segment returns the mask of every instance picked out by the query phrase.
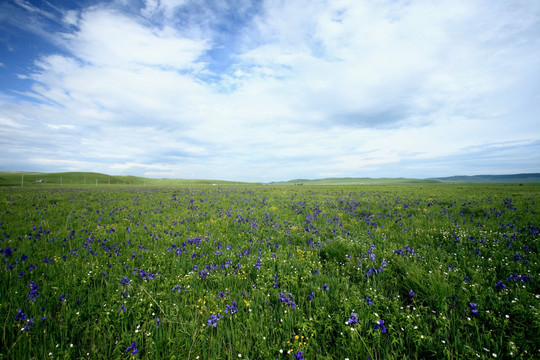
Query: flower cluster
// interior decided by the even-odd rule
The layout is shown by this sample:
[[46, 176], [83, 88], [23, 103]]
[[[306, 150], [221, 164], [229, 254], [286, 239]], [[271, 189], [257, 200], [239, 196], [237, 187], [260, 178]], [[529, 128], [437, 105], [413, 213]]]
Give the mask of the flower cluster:
[[366, 299], [363, 300], [363, 301], [368, 303], [368, 305], [372, 305], [372, 299], [368, 296], [367, 295]]
[[380, 329], [382, 333], [386, 333], [387, 331], [387, 330], [384, 324], [385, 322], [384, 320], [380, 319], [379, 319], [376, 324], [375, 326], [375, 330], [379, 330]]
[[226, 305], [225, 313], [235, 314], [238, 310], [238, 308], [237, 304], [235, 300], [234, 299], [230, 305]]
[[22, 309], [18, 309], [17, 312], [16, 317], [15, 315], [14, 321], [18, 321], [23, 320], [26, 318], [26, 315]]
[[403, 255], [408, 254], [415, 255], [415, 252], [413, 248], [408, 245], [406, 245], [404, 249], [395, 249], [394, 252], [395, 255]]
[[213, 314], [210, 316], [207, 322], [207, 325], [210, 326], [216, 327], [217, 326], [217, 322], [221, 319], [221, 313], [219, 313], [215, 315]]
[[296, 305], [294, 301], [293, 295], [289, 293], [290, 294], [288, 294], [284, 292], [280, 292], [279, 297], [279, 301], [286, 304], [286, 305], [291, 306], [292, 310], [296, 308]]
[[29, 289], [30, 288], [28, 297], [27, 299], [35, 302], [38, 295], [39, 295], [39, 291], [40, 289], [38, 285], [33, 281], [31, 281], [28, 285]]
[[358, 317], [357, 313], [353, 312], [352, 312], [350, 317], [347, 321], [346, 324], [350, 325], [353, 324], [358, 323]]
[[470, 309], [471, 311], [472, 316], [474, 317], [478, 316], [478, 312], [479, 312], [477, 308], [477, 304], [475, 303], [470, 302], [469, 305], [470, 306], [466, 308], [467, 310]]
[[325, 283], [324, 283], [322, 287], [323, 292], [324, 291], [328, 291], [329, 289], [328, 285]]
[[131, 352], [133, 354], [137, 354], [138, 352], [137, 347], [139, 346], [134, 342], [132, 342], [130, 346], [126, 349], [126, 352]]
[[531, 281], [532, 278], [530, 276], [526, 275], [518, 275], [513, 273], [506, 279], [509, 281], [516, 281], [527, 282]]
[[448, 300], [447, 303], [452, 308], [456, 307], [455, 306], [455, 303], [458, 295], [454, 294], [445, 298]]

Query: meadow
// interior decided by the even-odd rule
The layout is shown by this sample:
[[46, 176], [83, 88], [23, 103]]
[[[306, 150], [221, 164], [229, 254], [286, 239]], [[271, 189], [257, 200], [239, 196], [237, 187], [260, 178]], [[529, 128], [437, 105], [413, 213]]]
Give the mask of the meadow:
[[538, 254], [540, 231], [540, 184], [469, 185], [269, 186], [224, 186], [44, 186], [0, 188], [0, 319], [2, 323], [0, 359], [435, 359], [540, 358], [540, 298]]

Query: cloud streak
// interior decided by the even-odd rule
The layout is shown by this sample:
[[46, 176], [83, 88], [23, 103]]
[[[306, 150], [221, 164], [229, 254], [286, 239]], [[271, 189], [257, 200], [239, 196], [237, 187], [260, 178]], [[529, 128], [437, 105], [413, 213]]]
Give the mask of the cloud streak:
[[[380, 2], [350, 1], [228, 2], [196, 4], [184, 1], [146, 1], [140, 8], [121, 1], [77, 8], [38, 8], [21, 0], [3, 6], [5, 10], [28, 17], [33, 26], [24, 28], [38, 45], [54, 46], [57, 50], [21, 55], [33, 65], [24, 73], [18, 72], [17, 91], [5, 85], [0, 90], [0, 148], [5, 169], [51, 171], [74, 170], [154, 176], [263, 181], [330, 176], [393, 176], [428, 177], [478, 173], [478, 169], [491, 169], [493, 173], [540, 171], [540, 159], [535, 155], [540, 139], [539, 110], [540, 79], [538, 37], [540, 30], [540, 6], [533, 2], [518, 2], [511, 7], [504, 1]], [[15, 71], [12, 63], [1, 60], [0, 75]], [[0, 21], [0, 27], [12, 31], [17, 27], [4, 16]], [[496, 156], [487, 156], [483, 149], [495, 152]]]

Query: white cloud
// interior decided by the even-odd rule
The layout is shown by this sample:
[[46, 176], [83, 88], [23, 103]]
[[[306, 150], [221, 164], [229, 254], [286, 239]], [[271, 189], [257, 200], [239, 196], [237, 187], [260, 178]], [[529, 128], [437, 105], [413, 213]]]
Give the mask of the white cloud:
[[86, 12], [82, 15], [78, 32], [65, 36], [69, 47], [74, 54], [82, 60], [98, 66], [110, 66], [121, 67], [125, 69], [133, 69], [140, 65], [147, 66], [153, 66], [166, 69], [170, 68], [178, 70], [200, 68], [197, 59], [208, 47], [204, 39], [191, 39], [182, 37], [177, 31], [169, 27], [159, 28], [154, 28], [142, 25], [133, 18], [103, 9], [98, 9]]
[[68, 10], [63, 13], [63, 19], [62, 19], [65, 24], [73, 26], [78, 26], [79, 20], [79, 12], [75, 10]]

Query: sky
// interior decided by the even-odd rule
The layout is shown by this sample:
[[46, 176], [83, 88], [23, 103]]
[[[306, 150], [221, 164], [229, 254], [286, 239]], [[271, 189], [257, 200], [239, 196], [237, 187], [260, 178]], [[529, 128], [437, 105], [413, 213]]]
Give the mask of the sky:
[[540, 173], [540, 1], [520, 0], [171, 0], [1, 0], [0, 5], [0, 170], [51, 172], [84, 171], [163, 178], [207, 179], [262, 182], [333, 177], [398, 177], [425, 178], [458, 175]]

